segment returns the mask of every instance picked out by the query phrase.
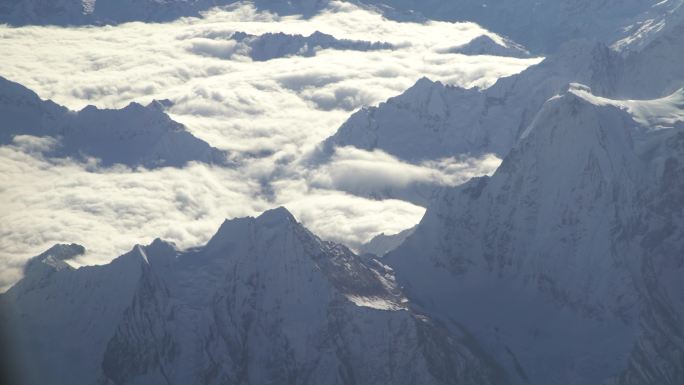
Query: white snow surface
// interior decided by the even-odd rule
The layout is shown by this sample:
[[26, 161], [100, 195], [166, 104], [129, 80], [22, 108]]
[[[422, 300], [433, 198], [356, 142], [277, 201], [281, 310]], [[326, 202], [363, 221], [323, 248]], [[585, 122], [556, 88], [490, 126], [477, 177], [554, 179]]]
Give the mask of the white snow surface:
[[459, 53], [467, 55], [493, 55], [497, 56], [530, 57], [530, 52], [520, 45], [507, 39], [502, 39], [497, 36], [491, 37], [487, 35], [482, 35], [465, 44], [448, 49], [447, 52], [455, 53]]

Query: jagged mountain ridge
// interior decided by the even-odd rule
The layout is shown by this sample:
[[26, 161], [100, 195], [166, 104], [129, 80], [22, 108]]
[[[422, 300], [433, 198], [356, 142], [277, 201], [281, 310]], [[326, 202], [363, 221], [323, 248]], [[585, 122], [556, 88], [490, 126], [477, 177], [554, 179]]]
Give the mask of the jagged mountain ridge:
[[[504, 0], [484, 1], [464, 1], [364, 0], [357, 3], [372, 7], [381, 11], [389, 18], [414, 20], [426, 17], [434, 20], [457, 21], [474, 21], [497, 33], [508, 36], [537, 52], [553, 52], [562, 43], [575, 38], [598, 38], [607, 44], [628, 31], [633, 33], [644, 21], [657, 19], [674, 7], [670, 4], [681, 0], [668, 0], [664, 1], [612, 0], [598, 2], [584, 0], [562, 1], [557, 0], [541, 2], [528, 0], [513, 3]], [[234, 4], [236, 0], [113, 0], [5, 0], [0, 6], [0, 21], [13, 25], [48, 24], [64, 25], [111, 24], [133, 21], [160, 22], [173, 20], [185, 16], [196, 16], [213, 7]], [[326, 6], [328, 0], [254, 0], [253, 4], [258, 8], [281, 14], [300, 14], [309, 17]]]
[[377, 235], [367, 242], [359, 246], [358, 250], [361, 255], [372, 255], [378, 257], [384, 256], [385, 254], [399, 246], [403, 241], [415, 231], [415, 226], [395, 234], [391, 234], [387, 235], [383, 233]]
[[495, 41], [493, 38], [487, 35], [482, 35], [477, 37], [465, 44], [448, 49], [446, 52], [451, 53], [458, 53], [468, 55], [484, 55], [505, 56], [521, 58], [526, 58], [531, 56], [530, 52], [520, 45], [507, 39], [504, 39], [500, 42]]
[[[623, 34], [623, 30], [647, 13], [654, 12], [654, 6], [664, 1], [654, 0], [645, 1], [637, 0], [608, 0], [604, 1], [572, 0], [568, 1], [552, 0], [543, 1], [527, 0], [518, 1], [494, 0], [448, 1], [438, 0], [364, 0], [363, 3], [378, 5], [387, 4], [397, 11], [412, 14], [414, 18], [421, 16], [433, 20], [456, 21], [470, 21], [475, 22], [496, 33], [507, 36], [536, 53], [554, 53], [562, 43], [579, 38], [590, 38], [597, 39], [607, 44]], [[393, 12], [387, 12], [388, 17], [392, 17]]]
[[502, 156], [508, 152], [524, 128], [528, 126], [535, 114], [547, 99], [560, 92], [572, 81], [591, 85], [593, 89], [601, 94], [608, 94], [615, 88], [612, 71], [619, 70], [620, 58], [602, 44], [585, 41], [576, 41], [568, 44], [558, 53], [516, 75], [500, 79], [488, 89], [465, 89], [436, 82], [423, 78], [402, 94], [392, 98], [376, 107], [365, 107], [353, 114], [338, 130], [334, 135], [324, 141], [322, 148], [324, 155], [331, 154], [337, 146], [352, 146], [366, 150], [380, 149], [403, 160], [415, 162], [465, 154], [478, 155], [493, 153]]
[[290, 35], [282, 33], [274, 33], [259, 35], [259, 36], [242, 33], [237, 33], [232, 36], [233, 39], [249, 47], [249, 55], [253, 60], [260, 61], [270, 60], [275, 58], [291, 56], [294, 55], [307, 57], [315, 55], [317, 50], [324, 49], [351, 50], [365, 51], [376, 50], [387, 50], [395, 48], [389, 43], [351, 40], [345, 39], [336, 39], [334, 36], [316, 31], [309, 36], [295, 35]]
[[258, 217], [227, 220], [205, 246], [185, 251], [176, 250], [173, 245], [156, 239], [150, 246], [138, 246], [109, 265], [77, 269], [66, 266], [34, 277], [36, 264], [50, 265], [45, 253], [27, 272], [27, 276], [1, 297], [3, 330], [12, 330], [16, 351], [26, 353], [26, 373], [46, 376], [29, 380], [69, 384], [105, 384], [184, 383], [205, 384], [235, 383], [254, 384], [277, 383], [307, 384], [340, 383], [412, 384], [417, 383], [452, 384], [500, 384], [497, 370], [474, 350], [430, 320], [409, 310], [388, 269], [362, 260], [345, 247], [322, 241], [299, 224], [284, 208], [278, 208]]
[[51, 157], [69, 157], [80, 160], [90, 157], [98, 158], [102, 166], [121, 164], [131, 167], [141, 166], [151, 168], [168, 166], [181, 167], [192, 161], [220, 164], [226, 164], [226, 154], [194, 136], [182, 125], [172, 120], [164, 111], [164, 102], [154, 101], [146, 107], [134, 102], [119, 110], [99, 109], [94, 106], [88, 106], [77, 112], [73, 112], [48, 100], [43, 100], [36, 94], [23, 86], [0, 77], [0, 115], [4, 116], [0, 124], [0, 145], [11, 144], [16, 136], [24, 135], [53, 138], [57, 142], [44, 153]]
[[[393, 45], [388, 43], [343, 39], [338, 39], [331, 35], [316, 31], [306, 37], [300, 34], [270, 33], [255, 35], [237, 31], [229, 34], [221, 33], [205, 33], [200, 37], [211, 39], [211, 43], [197, 42], [192, 45], [191, 51], [201, 55], [229, 59], [236, 55], [246, 56], [255, 61], [264, 61], [293, 56], [313, 57], [319, 50], [326, 49], [363, 51], [386, 50], [394, 49]], [[227, 41], [235, 41], [235, 45], [228, 48], [220, 44], [216, 47], [215, 42], [223, 43]]]
[[458, 187], [445, 190], [429, 209], [413, 235], [382, 260], [393, 268], [409, 299], [427, 313], [446, 322], [455, 330], [468, 330], [506, 370], [513, 383], [526, 384], [564, 383], [679, 384], [684, 377], [682, 368], [684, 299], [681, 281], [684, 254], [682, 197], [674, 192], [682, 187], [682, 122], [660, 129], [642, 126], [619, 102], [608, 104], [587, 96], [586, 88], [574, 86], [567, 92], [547, 102], [492, 178], [480, 178]]
[[595, 94], [620, 99], [648, 99], [666, 96], [684, 86], [684, 73], [678, 56], [684, 51], [682, 40], [678, 37], [684, 29], [684, 22], [668, 29], [653, 39], [639, 51], [618, 53], [599, 41], [578, 40], [567, 43], [556, 53], [516, 75], [499, 79], [493, 86], [482, 90], [449, 86], [423, 78], [405, 92], [375, 107], [365, 107], [353, 114], [334, 134], [321, 144], [321, 153], [315, 154], [316, 161], [326, 161], [336, 147], [351, 146], [366, 150], [378, 149], [413, 163], [459, 155], [480, 155], [491, 152], [501, 157], [506, 155], [547, 99], [566, 90], [569, 83], [587, 84]]

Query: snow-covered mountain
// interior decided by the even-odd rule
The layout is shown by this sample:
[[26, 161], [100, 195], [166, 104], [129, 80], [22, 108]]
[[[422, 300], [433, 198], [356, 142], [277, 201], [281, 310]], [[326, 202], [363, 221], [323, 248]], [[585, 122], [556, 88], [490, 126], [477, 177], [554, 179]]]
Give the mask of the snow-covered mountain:
[[168, 166], [179, 167], [191, 161], [221, 164], [226, 162], [224, 153], [191, 134], [184, 126], [170, 119], [163, 111], [163, 102], [155, 101], [145, 107], [134, 102], [119, 110], [99, 109], [93, 106], [89, 106], [75, 113], [48, 100], [43, 100], [36, 94], [23, 86], [0, 77], [0, 144], [10, 144], [16, 135], [25, 135], [54, 138], [58, 142], [45, 153], [50, 156], [80, 159], [90, 157], [98, 158], [103, 166], [122, 164], [132, 167], [141, 166], [149, 168]]
[[[393, 45], [388, 43], [338, 39], [331, 35], [317, 31], [308, 36], [280, 33], [268, 33], [260, 35], [254, 35], [236, 31], [227, 38], [237, 43], [228, 49], [223, 45], [206, 44], [198, 43], [193, 44], [190, 49], [195, 53], [203, 55], [229, 59], [236, 55], [246, 56], [255, 61], [263, 61], [292, 56], [301, 56], [308, 57], [315, 56], [318, 51], [324, 49], [349, 50], [364, 51], [394, 49]], [[203, 36], [207, 39], [216, 37], [222, 40], [227, 40], [220, 36], [214, 36], [210, 33]]]
[[[657, 116], [659, 112], [681, 110], [681, 94], [655, 101], [617, 101], [593, 96], [585, 86], [573, 85], [568, 91], [547, 101], [493, 177], [475, 179], [465, 185], [445, 190], [429, 209], [414, 233], [400, 247], [386, 255], [382, 262], [391, 266], [410, 301], [455, 330], [467, 331], [502, 365], [513, 384], [680, 384], [684, 379], [684, 321], [684, 287], [681, 279], [684, 267], [684, 184], [684, 117]], [[658, 128], [643, 125], [646, 117], [666, 123]]]
[[[632, 24], [647, 12], [654, 13], [656, 4], [681, 0], [605, 0], [601, 1], [583, 0], [520, 0], [516, 1], [504, 0], [480, 0], [458, 1], [430, 0], [361, 0], [367, 4], [387, 4], [397, 11], [410, 12], [434, 20], [457, 21], [470, 21], [475, 22], [496, 33], [507, 36], [520, 43], [536, 53], [544, 53], [555, 52], [561, 44], [573, 39], [584, 38], [598, 39], [605, 43], [610, 43], [617, 37], [624, 33], [623, 29]], [[391, 18], [392, 12], [386, 13]]]
[[322, 146], [323, 154], [331, 154], [335, 147], [352, 146], [366, 150], [380, 149], [401, 159], [412, 162], [466, 154], [475, 155], [493, 153], [503, 156], [508, 152], [520, 134], [546, 100], [566, 88], [568, 83], [575, 82], [591, 85], [594, 90], [602, 94], [610, 94], [615, 87], [615, 73], [621, 69], [621, 58], [602, 44], [588, 41], [574, 41], [565, 45], [560, 52], [527, 69], [519, 74], [500, 79], [492, 86], [484, 90], [463, 88], [446, 85], [423, 78], [402, 94], [376, 106], [363, 108], [351, 116]]
[[[217, 6], [223, 6], [235, 3], [240, 0], [3, 0], [0, 4], [0, 23], [6, 23], [12, 25], [55, 25], [114, 24], [133, 21], [154, 22], [162, 22], [169, 21], [186, 16], [199, 16], [201, 12]], [[259, 8], [282, 14], [297, 14], [310, 15], [325, 6], [328, 0], [295, 0], [291, 1], [271, 0], [253, 0], [252, 3]]]
[[651, 7], [643, 13], [639, 15], [623, 28], [620, 35], [613, 44], [613, 48], [619, 51], [637, 51], [645, 46], [661, 35], [666, 34], [674, 26], [681, 22], [684, 17], [684, 0], [665, 0], [659, 2]]
[[681, 2], [679, 7], [662, 22], [661, 27], [656, 31], [636, 37], [632, 40], [633, 44], [620, 46], [618, 41], [613, 47], [619, 48], [625, 57], [623, 79], [618, 95], [633, 98], [651, 98], [664, 96], [684, 86], [684, 66], [680, 65], [684, 57], [684, 7]]
[[370, 264], [342, 246], [322, 241], [299, 224], [283, 207], [257, 217], [226, 221], [206, 246], [180, 252], [173, 245], [157, 239], [150, 246], [138, 246], [107, 265], [73, 269], [63, 260], [69, 257], [60, 251], [82, 252], [77, 245], [56, 247], [29, 262], [24, 278], [1, 297], [3, 330], [10, 330], [18, 361], [24, 363], [21, 374], [34, 376], [31, 383], [74, 384], [223, 384], [227, 383], [256, 384], [501, 384], [497, 369], [464, 338], [449, 335], [439, 324], [410, 310], [394, 282], [391, 271], [377, 263]]
[[413, 227], [394, 234], [387, 235], [383, 233], [377, 235], [367, 242], [361, 245], [358, 250], [361, 255], [373, 255], [379, 257], [383, 256], [390, 251], [393, 250], [403, 243], [405, 239], [415, 231], [415, 227]]
[[406, 161], [417, 162], [464, 154], [477, 155], [492, 153], [505, 156], [545, 101], [551, 97], [564, 91], [569, 83], [575, 82], [588, 85], [596, 94], [624, 99], [640, 99], [663, 97], [684, 86], [684, 67], [680, 65], [684, 41], [678, 37], [684, 35], [684, 21], [654, 38], [638, 51], [617, 52], [602, 43], [586, 40], [575, 40], [564, 44], [557, 53], [518, 74], [500, 79], [492, 86], [484, 90], [453, 87], [424, 78], [403, 93], [375, 107], [365, 107], [353, 114], [321, 147], [324, 161], [337, 147], [352, 146], [366, 150], [379, 149]]
[[10, 144], [15, 135], [47, 136], [59, 132], [59, 128], [70, 113], [67, 109], [49, 100], [43, 100], [34, 92], [19, 84], [0, 77], [0, 114], [1, 118], [0, 123], [0, 144]]
[[235, 33], [232, 38], [249, 47], [249, 55], [253, 60], [260, 61], [269, 60], [275, 58], [295, 55], [300, 56], [314, 56], [317, 50], [324, 49], [351, 50], [365, 51], [385, 49], [392, 49], [393, 45], [386, 43], [349, 40], [345, 39], [337, 39], [331, 35], [317, 31], [308, 36], [296, 35], [290, 35], [282, 33], [269, 33], [257, 36], [243, 33]]
[[87, 6], [95, 1], [77, 0], [3, 0], [0, 4], [0, 23], [5, 23], [13, 25], [34, 24], [82, 24], [88, 19], [87, 15], [92, 13], [92, 9]]
[[481, 35], [463, 45], [456, 46], [445, 51], [449, 53], [459, 53], [467, 55], [483, 55], [506, 56], [522, 58], [530, 57], [530, 53], [522, 46], [512, 41], [505, 39], [498, 42], [488, 35]]
[[[337, 150], [350, 146], [367, 151], [380, 150], [408, 163], [417, 164], [443, 163], [445, 159], [462, 158], [505, 157], [547, 99], [567, 90], [569, 83], [576, 82], [590, 85], [595, 93], [612, 96], [622, 80], [624, 58], [603, 44], [584, 40], [577, 40], [565, 44], [560, 51], [518, 74], [500, 79], [488, 89], [464, 89], [423, 78], [399, 96], [391, 98], [375, 107], [365, 107], [354, 113], [331, 137], [327, 138], [311, 156], [311, 164], [324, 165], [334, 160]], [[430, 199], [437, 183], [424, 183], [418, 187], [410, 186], [404, 189], [380, 190], [368, 195], [407, 199], [422, 206]]]
[[[346, 0], [352, 2], [369, 6], [381, 11], [388, 17], [403, 20], [419, 20], [424, 17], [434, 20], [475, 22], [498, 34], [508, 36], [537, 53], [553, 52], [564, 42], [579, 38], [594, 38], [608, 44], [619, 38], [633, 40], [660, 28], [663, 20], [680, 5], [681, 0], [606, 0], [602, 1], [580, 0], [549, 0], [545, 1], [523, 0], [512, 2], [508, 0], [485, 0], [457, 1], [431, 0]], [[132, 21], [159, 22], [169, 21], [185, 16], [197, 16], [212, 7], [230, 5], [239, 0], [5, 0], [0, 3], [0, 22], [12, 25], [44, 24], [69, 25], [98, 24], [113, 24]], [[294, 14], [311, 16], [328, 5], [329, 0], [251, 0], [256, 7], [283, 15]]]

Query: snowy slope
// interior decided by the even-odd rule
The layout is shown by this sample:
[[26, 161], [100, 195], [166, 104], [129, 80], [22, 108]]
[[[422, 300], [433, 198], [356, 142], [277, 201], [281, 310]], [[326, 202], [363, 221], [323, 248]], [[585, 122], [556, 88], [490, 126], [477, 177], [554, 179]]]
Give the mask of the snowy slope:
[[19, 84], [0, 77], [0, 114], [3, 118], [0, 122], [0, 144], [10, 144], [15, 135], [48, 136], [60, 131], [69, 114], [67, 109], [48, 100], [41, 100], [37, 94]]
[[[109, 338], [133, 297], [136, 283], [142, 274], [142, 266], [139, 258], [140, 250], [136, 249], [106, 266], [83, 267], [77, 271], [64, 262], [65, 255], [55, 257], [53, 248], [28, 262], [25, 277], [0, 298], [2, 330], [10, 336], [13, 363], [20, 375], [16, 383], [39, 384], [60, 382], [64, 384], [97, 383], [97, 372]], [[72, 254], [82, 252], [77, 245], [71, 245]]]
[[169, 166], [180, 167], [191, 161], [220, 164], [225, 162], [225, 155], [205, 142], [195, 137], [180, 124], [172, 120], [164, 113], [162, 105], [157, 101], [145, 106], [133, 102], [122, 109], [116, 110], [99, 109], [89, 106], [76, 113], [73, 120], [64, 130], [61, 140], [62, 147], [57, 151], [58, 154], [70, 156], [81, 153], [99, 158], [103, 165], [124, 164], [133, 167], [139, 165], [149, 168]]
[[506, 56], [522, 58], [526, 58], [531, 56], [529, 52], [523, 47], [516, 43], [506, 39], [498, 42], [488, 35], [482, 35], [463, 45], [454, 47], [445, 51], [451, 53], [459, 53], [467, 55], [483, 55]]
[[3, 0], [0, 4], [0, 23], [7, 23], [13, 25], [34, 24], [83, 24], [88, 18], [87, 14], [93, 10], [85, 6], [90, 2], [83, 0]]
[[205, 246], [185, 251], [176, 250], [172, 245], [156, 239], [150, 246], [139, 246], [106, 266], [54, 269], [36, 284], [31, 273], [1, 297], [3, 322], [13, 325], [17, 344], [30, 358], [30, 373], [43, 373], [52, 383], [77, 384], [107, 383], [126, 384], [220, 384], [231, 383], [256, 384], [488, 384], [501, 383], [497, 369], [459, 338], [451, 336], [429, 319], [409, 311], [388, 270], [371, 266], [342, 246], [322, 241], [300, 225], [284, 208], [278, 208], [258, 217], [227, 220]]
[[[170, 20], [183, 16], [196, 15], [199, 10], [208, 8], [215, 1], [199, 0], [56, 0], [5, 0], [0, 8], [0, 22], [16, 25], [36, 24], [41, 25], [53, 24], [58, 25], [69, 25], [115, 23], [138, 20], [143, 21], [163, 21]], [[218, 3], [229, 3], [231, 1], [223, 1]]]
[[[550, 384], [595, 384], [611, 381], [627, 384], [680, 384], [684, 376], [682, 364], [684, 300], [681, 276], [684, 265], [684, 216], [681, 191], [684, 123], [656, 129], [642, 126], [622, 103], [593, 97], [585, 87], [575, 86], [562, 95], [549, 99], [492, 178], [481, 178], [445, 192], [429, 209], [413, 235], [384, 259], [394, 270], [409, 299], [431, 315], [450, 322], [453, 329], [469, 331], [506, 370], [513, 383]], [[632, 111], [645, 109], [649, 102], [632, 102]], [[674, 97], [664, 99], [671, 109]]]
[[461, 154], [477, 155], [492, 153], [502, 156], [506, 155], [521, 133], [547, 99], [564, 91], [569, 83], [581, 83], [590, 86], [595, 94], [622, 99], [644, 99], [665, 97], [684, 86], [684, 66], [680, 66], [684, 49], [684, 21], [659, 35], [638, 51], [617, 52], [600, 43], [587, 40], [574, 40], [563, 45], [558, 52], [519, 74], [500, 79], [489, 88], [482, 90], [453, 87], [423, 78], [405, 92], [375, 107], [363, 108], [351, 116], [322, 146], [323, 160], [332, 154], [336, 147], [351, 146], [366, 150], [379, 149], [410, 162], [438, 159]]
[[388, 252], [396, 248], [415, 231], [415, 227], [413, 227], [402, 231], [396, 234], [387, 235], [383, 233], [379, 234], [366, 243], [359, 247], [359, 253], [363, 255], [372, 255], [380, 257], [384, 256]]
[[672, 27], [677, 25], [684, 17], [684, 0], [665, 0], [657, 3], [644, 12], [633, 19], [629, 25], [626, 25], [620, 35], [613, 44], [612, 47], [619, 51], [638, 51], [650, 43], [661, 35], [667, 33]]
[[[605, 0], [601, 1], [583, 0], [520, 0], [516, 1], [504, 0], [480, 0], [458, 1], [430, 0], [362, 0], [368, 4], [388, 4], [398, 11], [411, 12], [435, 20], [458, 21], [473, 21], [498, 34], [507, 36], [520, 43], [536, 53], [546, 53], [555, 52], [561, 43], [578, 38], [593, 38], [609, 44], [621, 33], [621, 29], [629, 25], [637, 18], [662, 1], [656, 0]], [[392, 12], [386, 13], [391, 18]]]
[[633, 98], [652, 98], [665, 96], [684, 86], [684, 66], [680, 65], [684, 57], [684, 12], [684, 6], [680, 6], [675, 14], [670, 15], [662, 29], [639, 41], [643, 45], [638, 47], [628, 46], [623, 48], [625, 58], [623, 79], [619, 94]]
[[[174, 20], [186, 16], [199, 16], [201, 12], [217, 6], [231, 5], [239, 0], [3, 0], [0, 4], [0, 23], [6, 23], [12, 25], [51, 25], [114, 24], [132, 21], [155, 22], [162, 22]], [[291, 1], [271, 0], [256, 0], [252, 2], [259, 8], [282, 14], [296, 14], [311, 15], [325, 5], [326, 0], [295, 0]]]
[[25, 135], [56, 138], [58, 143], [46, 154], [51, 156], [81, 159], [89, 157], [98, 158], [104, 166], [122, 164], [132, 167], [141, 166], [149, 168], [167, 166], [180, 167], [191, 161], [221, 164], [225, 162], [225, 154], [189, 133], [184, 126], [170, 119], [164, 112], [161, 102], [153, 102], [146, 107], [134, 102], [122, 109], [116, 110], [99, 109], [93, 106], [89, 106], [78, 112], [73, 112], [50, 101], [41, 100], [35, 93], [18, 84], [0, 77], [0, 114], [3, 118], [0, 122], [0, 144], [10, 144], [16, 135]]
[[366, 150], [379, 149], [410, 162], [467, 154], [474, 155], [494, 153], [500, 156], [505, 155], [545, 101], [566, 88], [568, 83], [575, 82], [591, 85], [593, 90], [601, 94], [609, 94], [615, 89], [616, 75], [621, 69], [622, 59], [603, 44], [587, 41], [574, 41], [567, 44], [556, 54], [516, 75], [500, 79], [490, 88], [483, 90], [454, 87], [423, 78], [402, 94], [376, 107], [364, 108], [352, 115], [322, 146], [323, 154], [331, 154], [336, 146], [352, 146]]

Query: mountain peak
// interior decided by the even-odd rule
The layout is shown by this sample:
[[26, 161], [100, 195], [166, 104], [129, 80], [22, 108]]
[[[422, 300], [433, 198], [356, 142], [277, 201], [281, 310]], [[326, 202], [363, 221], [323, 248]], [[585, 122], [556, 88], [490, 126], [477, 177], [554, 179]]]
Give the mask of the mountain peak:
[[84, 254], [86, 250], [84, 246], [74, 243], [69, 244], [56, 244], [51, 247], [40, 255], [38, 257], [43, 257], [51, 255], [58, 259], [63, 260], [67, 260], [72, 259], [77, 256]]
[[25, 277], [41, 277], [54, 271], [67, 270], [74, 269], [66, 261], [85, 253], [85, 247], [73, 243], [71, 244], [56, 244], [44, 252], [30, 259], [26, 264], [24, 268], [24, 273]]
[[0, 98], [8, 96], [12, 98], [23, 97], [29, 99], [36, 100], [40, 100], [39, 96], [35, 92], [20, 84], [12, 81], [4, 77], [0, 76]]
[[295, 223], [297, 222], [293, 215], [285, 208], [285, 207], [281, 206], [276, 208], [268, 210], [264, 212], [256, 218], [258, 223], [269, 224], [291, 223]]
[[265, 228], [263, 229], [277, 228], [277, 232], [289, 228], [289, 224], [298, 224], [293, 215], [285, 207], [278, 207], [267, 211], [256, 217], [247, 217], [228, 219], [224, 220], [219, 229], [210, 240], [207, 245], [208, 249], [222, 248], [227, 245], [241, 243], [244, 237], [255, 228]]
[[570, 84], [567, 91], [548, 100], [528, 127], [521, 136], [521, 140], [534, 142], [539, 151], [547, 155], [549, 160], [564, 154], [575, 159], [582, 154], [588, 154], [594, 150], [614, 156], [622, 156], [632, 151], [631, 130], [637, 127], [636, 123], [628, 112], [611, 104], [604, 103], [602, 99], [593, 95], [588, 87], [578, 84]]
[[508, 41], [504, 39], [500, 42], [496, 41], [491, 37], [485, 34], [484, 34], [477, 37], [465, 44], [451, 48], [446, 52], [453, 53], [458, 53], [466, 55], [485, 55], [506, 56], [522, 58], [530, 57], [530, 53], [523, 47], [511, 41]]
[[432, 88], [436, 86], [440, 87], [444, 85], [439, 81], [435, 81], [425, 76], [422, 76], [421, 78], [417, 80], [415, 84], [411, 87], [408, 89], [428, 89]]

